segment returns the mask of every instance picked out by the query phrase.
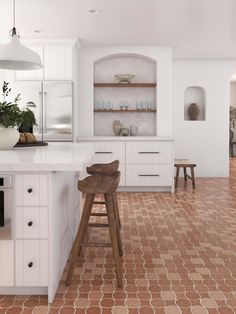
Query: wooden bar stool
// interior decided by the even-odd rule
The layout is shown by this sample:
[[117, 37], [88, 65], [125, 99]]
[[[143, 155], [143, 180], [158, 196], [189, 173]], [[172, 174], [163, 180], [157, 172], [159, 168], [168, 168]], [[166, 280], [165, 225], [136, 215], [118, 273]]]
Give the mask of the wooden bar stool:
[[[93, 175], [112, 175], [119, 170], [119, 160], [116, 160], [110, 163], [102, 163], [94, 164], [86, 168], [88, 174]], [[116, 194], [116, 192], [114, 196], [115, 202], [115, 208], [117, 212], [117, 214], [119, 226], [121, 229], [121, 224], [119, 212], [118, 203]], [[98, 216], [102, 217], [103, 216], [107, 216], [107, 214], [105, 213], [91, 213], [91, 216]], [[105, 206], [105, 201], [94, 201], [94, 204], [104, 204]]]
[[[81, 248], [82, 247], [112, 247], [114, 261], [115, 265], [117, 284], [120, 288], [122, 285], [122, 279], [120, 267], [120, 263], [119, 256], [123, 256], [122, 244], [120, 235], [120, 231], [118, 221], [117, 212], [114, 205], [115, 201], [114, 196], [117, 188], [119, 184], [120, 176], [120, 172], [118, 171], [111, 175], [95, 175], [87, 177], [83, 180], [78, 182], [78, 189], [82, 192], [86, 194], [86, 198], [79, 228], [73, 245], [71, 258], [68, 272], [66, 280], [66, 286], [70, 285], [76, 262], [76, 259]], [[95, 196], [97, 194], [104, 194], [108, 223], [106, 224], [93, 223], [89, 223], [89, 220], [94, 202]], [[111, 243], [92, 243], [84, 241], [85, 234], [88, 227], [108, 227], [110, 235]]]
[[[195, 182], [194, 169], [196, 166], [196, 164], [193, 164], [188, 161], [188, 159], [176, 159], [175, 162], [174, 166], [176, 167], [175, 187], [176, 188], [178, 187], [178, 183], [180, 168], [183, 168], [184, 175], [184, 179], [185, 183], [187, 182], [187, 178], [190, 178], [188, 179], [192, 180], [192, 186], [195, 190]], [[190, 170], [191, 176], [187, 174], [187, 168], [191, 169]]]

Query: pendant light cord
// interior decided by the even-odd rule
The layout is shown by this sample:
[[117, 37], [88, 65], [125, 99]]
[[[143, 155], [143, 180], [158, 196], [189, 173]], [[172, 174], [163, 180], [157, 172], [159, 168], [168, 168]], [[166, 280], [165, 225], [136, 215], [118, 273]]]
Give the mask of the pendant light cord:
[[13, 0], [13, 23], [12, 36], [15, 35], [16, 35], [15, 20], [15, 0]]

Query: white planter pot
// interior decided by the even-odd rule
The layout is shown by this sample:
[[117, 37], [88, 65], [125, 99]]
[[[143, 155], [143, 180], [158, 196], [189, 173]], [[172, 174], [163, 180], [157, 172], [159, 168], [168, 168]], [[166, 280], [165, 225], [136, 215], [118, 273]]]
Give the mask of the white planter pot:
[[0, 150], [7, 150], [12, 149], [14, 145], [18, 142], [19, 138], [19, 133], [17, 129], [16, 128], [8, 127], [10, 128], [0, 127]]

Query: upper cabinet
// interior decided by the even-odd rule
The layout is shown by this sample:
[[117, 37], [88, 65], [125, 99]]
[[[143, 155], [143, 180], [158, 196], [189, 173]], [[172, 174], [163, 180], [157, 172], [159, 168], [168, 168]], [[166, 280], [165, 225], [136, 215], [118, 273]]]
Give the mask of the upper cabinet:
[[37, 80], [72, 80], [73, 78], [72, 71], [73, 73], [73, 45], [69, 44], [51, 45], [44, 44], [36, 46], [26, 45], [30, 48], [39, 54], [41, 58], [42, 62], [44, 66], [42, 69], [33, 71], [16, 71], [16, 80], [19, 81], [24, 80], [28, 81]]

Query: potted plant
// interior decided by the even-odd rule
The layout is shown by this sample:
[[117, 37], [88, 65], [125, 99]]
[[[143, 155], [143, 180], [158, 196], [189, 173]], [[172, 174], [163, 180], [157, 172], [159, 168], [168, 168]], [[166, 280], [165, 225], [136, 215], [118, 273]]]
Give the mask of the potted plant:
[[0, 101], [0, 150], [2, 150], [11, 149], [17, 142], [19, 138], [19, 133], [17, 129], [21, 123], [21, 111], [19, 107], [18, 106], [17, 102], [19, 98], [19, 94], [15, 99], [14, 102], [9, 102], [8, 103], [7, 98], [12, 89], [8, 87], [9, 83], [8, 83], [4, 81], [2, 88], [2, 94], [3, 98], [1, 103]]

